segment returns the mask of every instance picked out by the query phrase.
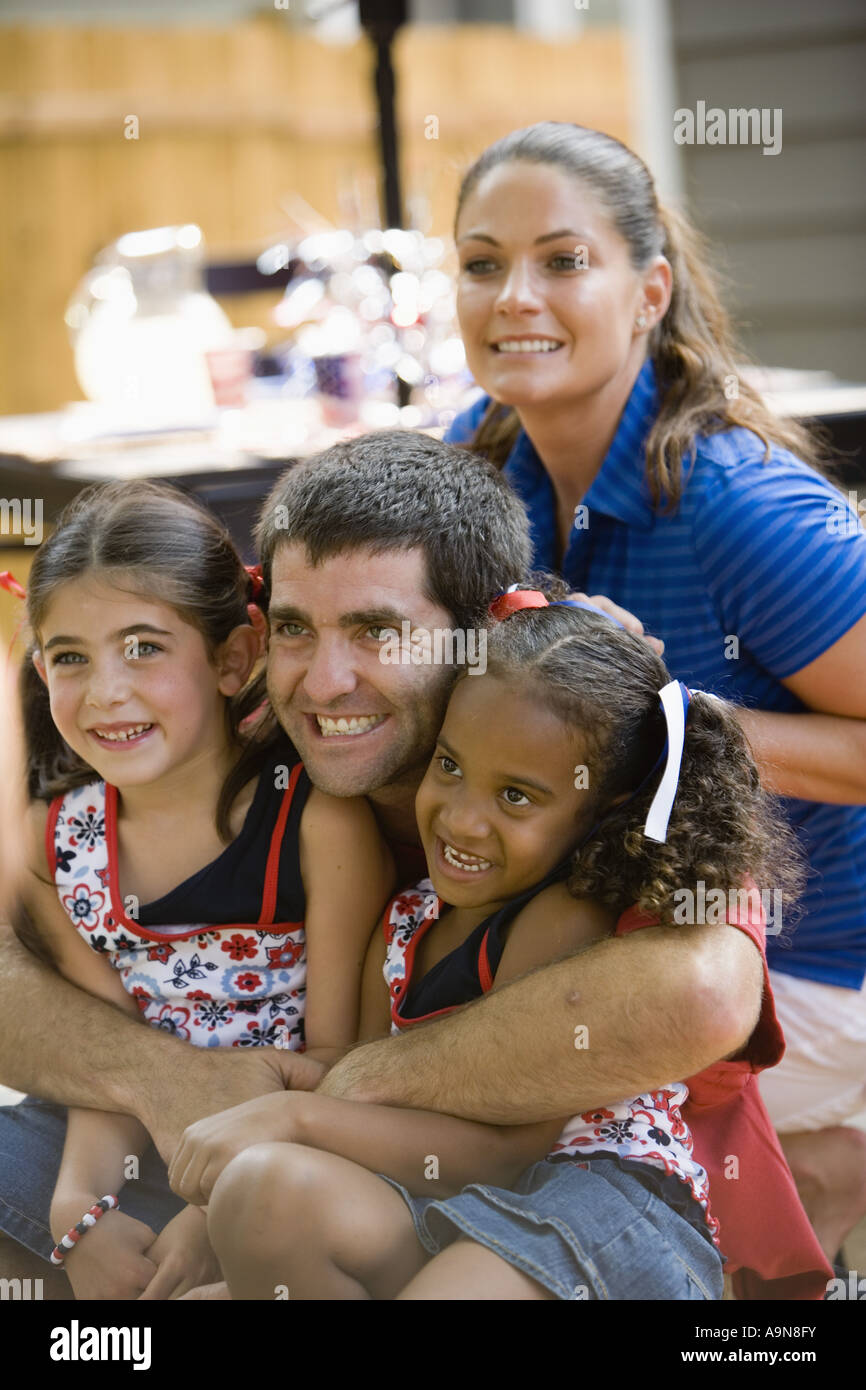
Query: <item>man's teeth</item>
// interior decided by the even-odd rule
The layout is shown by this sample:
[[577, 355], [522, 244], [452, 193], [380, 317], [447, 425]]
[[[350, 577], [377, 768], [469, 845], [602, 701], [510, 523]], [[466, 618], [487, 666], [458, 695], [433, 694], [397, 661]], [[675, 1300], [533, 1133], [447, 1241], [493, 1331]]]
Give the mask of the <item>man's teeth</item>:
[[546, 352], [558, 349], [562, 344], [552, 340], [527, 340], [514, 340], [502, 341], [496, 344], [498, 351], [503, 352]]
[[130, 729], [120, 732], [116, 731], [112, 732], [95, 729], [94, 731], [100, 738], [111, 741], [126, 741], [153, 727], [151, 723], [131, 727]]
[[324, 716], [316, 715], [317, 720], [321, 734], [325, 737], [344, 736], [351, 736], [363, 733], [383, 722], [384, 715], [332, 719]]
[[446, 861], [451, 865], [470, 872], [478, 872], [492, 867], [492, 862], [479, 857], [466, 854], [443, 842], [443, 854]]

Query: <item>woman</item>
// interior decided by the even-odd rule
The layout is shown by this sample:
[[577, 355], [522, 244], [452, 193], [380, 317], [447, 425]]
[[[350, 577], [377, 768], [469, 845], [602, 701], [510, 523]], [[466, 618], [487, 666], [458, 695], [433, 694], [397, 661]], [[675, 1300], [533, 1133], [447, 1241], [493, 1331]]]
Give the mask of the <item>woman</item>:
[[769, 948], [777, 1010], [787, 1038], [787, 1057], [763, 1082], [764, 1095], [817, 1233], [831, 1256], [866, 1209], [866, 1136], [842, 1124], [866, 1106], [866, 537], [833, 486], [814, 470], [814, 444], [800, 427], [775, 419], [737, 373], [733, 337], [693, 229], [658, 203], [651, 175], [638, 157], [610, 136], [568, 124], [541, 123], [498, 140], [477, 159], [461, 185], [455, 224], [459, 257], [458, 312], [470, 369], [487, 395], [455, 420], [446, 438], [466, 443], [500, 465], [530, 510], [536, 563], [559, 571], [575, 590], [603, 593], [665, 642], [665, 659], [675, 677], [741, 703], [740, 718], [766, 783], [779, 793], [813, 868], [796, 931], [783, 921], [783, 904], [768, 917]]

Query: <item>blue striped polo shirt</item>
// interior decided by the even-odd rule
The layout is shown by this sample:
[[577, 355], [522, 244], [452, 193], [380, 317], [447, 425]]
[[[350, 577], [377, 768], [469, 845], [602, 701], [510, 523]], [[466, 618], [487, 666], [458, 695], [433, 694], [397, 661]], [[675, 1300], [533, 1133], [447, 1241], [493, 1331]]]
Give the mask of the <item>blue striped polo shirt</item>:
[[[665, 640], [665, 662], [675, 678], [742, 704], [770, 711], [795, 712], [808, 708], [780, 682], [822, 655], [866, 613], [866, 531], [856, 525], [838, 489], [786, 450], [774, 446], [765, 463], [763, 442], [748, 429], [735, 428], [698, 438], [679, 506], [671, 516], [654, 512], [645, 480], [645, 441], [660, 406], [654, 368], [648, 360], [641, 369], [610, 448], [578, 511], [560, 573], [576, 590], [606, 595], [641, 619], [647, 632]], [[866, 806], [845, 806], [783, 798], [781, 803], [812, 866], [796, 926], [768, 939], [768, 956], [773, 969], [807, 979], [859, 989], [866, 974]], [[552, 484], [529, 438], [522, 430], [503, 470], [529, 511], [536, 566], [555, 569], [556, 507]], [[452, 442], [469, 442], [490, 399], [485, 396], [456, 418], [445, 437]]]

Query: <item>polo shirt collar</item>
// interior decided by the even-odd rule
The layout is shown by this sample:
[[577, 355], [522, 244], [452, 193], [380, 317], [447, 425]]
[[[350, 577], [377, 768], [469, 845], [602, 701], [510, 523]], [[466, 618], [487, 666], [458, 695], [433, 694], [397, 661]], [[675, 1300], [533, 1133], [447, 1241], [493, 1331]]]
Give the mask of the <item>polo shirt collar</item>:
[[624, 409], [613, 440], [601, 468], [591, 484], [583, 500], [590, 511], [599, 511], [625, 523], [646, 530], [653, 526], [654, 510], [646, 479], [645, 444], [660, 407], [654, 365], [648, 358], [640, 372]]
[[[648, 530], [653, 526], [654, 510], [645, 478], [645, 442], [660, 407], [655, 370], [651, 359], [646, 360], [637, 378], [602, 466], [582, 500], [588, 508], [611, 516], [629, 525]], [[552, 485], [544, 467], [528, 436], [521, 430], [503, 471], [526, 505], [532, 522], [537, 561], [541, 561], [552, 544], [555, 521], [555, 508]]]

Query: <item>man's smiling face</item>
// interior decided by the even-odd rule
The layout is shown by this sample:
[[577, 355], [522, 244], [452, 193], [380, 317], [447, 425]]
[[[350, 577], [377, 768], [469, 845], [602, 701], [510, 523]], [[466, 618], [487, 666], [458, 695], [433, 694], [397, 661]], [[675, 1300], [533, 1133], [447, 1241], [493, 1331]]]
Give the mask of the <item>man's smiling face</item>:
[[302, 542], [279, 544], [273, 558], [269, 615], [268, 692], [276, 717], [297, 748], [313, 783], [328, 793], [341, 796], [369, 794], [390, 785], [422, 778], [440, 727], [455, 671], [450, 665], [388, 663], [382, 660], [384, 642], [400, 634], [403, 621], [430, 631], [454, 627], [452, 616], [426, 595], [426, 558], [420, 547], [376, 553], [365, 547], [334, 555], [314, 567]]

